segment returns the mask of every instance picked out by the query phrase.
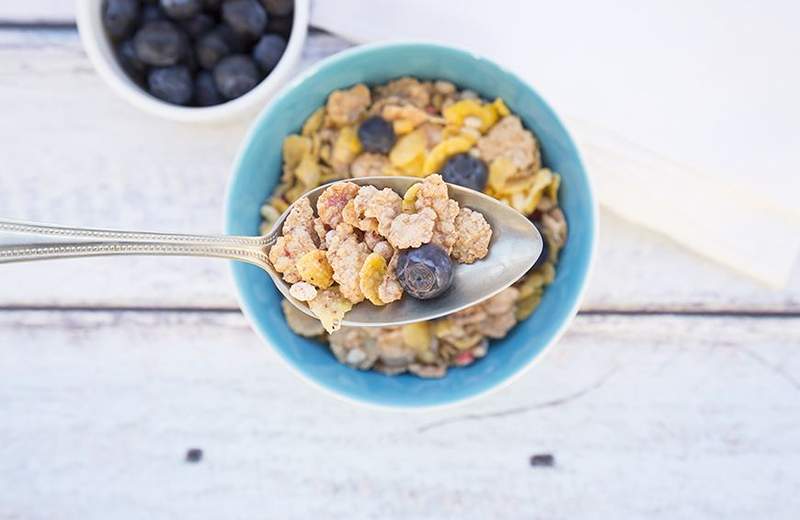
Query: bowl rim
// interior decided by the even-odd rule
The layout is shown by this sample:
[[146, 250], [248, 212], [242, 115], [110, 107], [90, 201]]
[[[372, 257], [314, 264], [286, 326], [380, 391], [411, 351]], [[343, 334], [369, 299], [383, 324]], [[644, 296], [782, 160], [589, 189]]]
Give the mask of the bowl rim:
[[594, 182], [585, 166], [581, 152], [568, 127], [532, 85], [517, 74], [495, 61], [469, 50], [432, 41], [398, 39], [357, 45], [324, 58], [312, 65], [283, 87], [259, 113], [249, 126], [237, 150], [226, 187], [223, 219], [225, 231], [230, 226], [228, 217], [232, 209], [232, 194], [237, 177], [236, 172], [240, 171], [247, 151], [263, 121], [271, 114], [274, 106], [290, 95], [294, 89], [324, 69], [337, 66], [353, 57], [386, 49], [409, 47], [426, 47], [462, 54], [478, 61], [485, 61], [522, 84], [536, 95], [552, 118], [562, 126], [575, 150], [575, 158], [586, 177], [587, 195], [590, 201], [591, 232], [589, 237], [591, 241], [586, 269], [573, 305], [565, 314], [563, 320], [549, 342], [543, 346], [539, 353], [512, 374], [493, 385], [467, 397], [433, 404], [404, 404], [380, 403], [341, 393], [322, 384], [303, 372], [283, 355], [270, 338], [256, 326], [257, 321], [248, 308], [235, 272], [237, 262], [230, 262], [229, 273], [235, 287], [237, 302], [248, 323], [255, 333], [290, 370], [311, 386], [340, 401], [371, 410], [403, 412], [423, 412], [447, 410], [466, 405], [504, 389], [516, 382], [550, 353], [576, 317], [589, 285], [596, 261], [599, 233], [599, 212]]
[[292, 29], [284, 52], [275, 68], [250, 91], [238, 98], [210, 107], [189, 107], [171, 104], [156, 98], [134, 84], [121, 69], [117, 63], [109, 63], [113, 59], [104, 49], [105, 44], [110, 46], [101, 23], [95, 23], [99, 19], [94, 11], [102, 5], [102, 0], [78, 0], [76, 8], [76, 20], [81, 42], [93, 66], [98, 73], [117, 95], [142, 111], [170, 120], [186, 123], [207, 123], [231, 120], [252, 112], [262, 105], [263, 101], [271, 97], [290, 78], [300, 60], [308, 33], [310, 12], [310, 0], [295, 0]]

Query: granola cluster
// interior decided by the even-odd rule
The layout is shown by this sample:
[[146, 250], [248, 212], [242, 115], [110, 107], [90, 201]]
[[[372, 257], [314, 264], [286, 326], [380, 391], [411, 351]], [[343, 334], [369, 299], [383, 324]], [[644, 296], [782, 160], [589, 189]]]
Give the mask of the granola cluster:
[[317, 217], [308, 198], [301, 198], [293, 206], [284, 223], [281, 235], [269, 252], [269, 259], [275, 269], [290, 285], [290, 295], [300, 301], [308, 303], [309, 307], [320, 319], [325, 330], [331, 333], [338, 329], [343, 316], [354, 305], [366, 300], [375, 305], [385, 305], [402, 298], [403, 290], [396, 273], [397, 259], [400, 251], [430, 243], [440, 245], [449, 255], [454, 243], [460, 244], [453, 257], [459, 263], [472, 263], [487, 256], [492, 231], [482, 214], [459, 206], [456, 201], [449, 199], [447, 186], [439, 175], [431, 175], [410, 188], [402, 197], [389, 188], [380, 189], [370, 185], [361, 186], [345, 181], [334, 183], [320, 194], [316, 205]]
[[[536, 137], [500, 99], [486, 100], [447, 81], [421, 81], [407, 76], [373, 88], [361, 84], [331, 93], [326, 104], [308, 117], [300, 133], [287, 137], [283, 145], [283, 176], [272, 197], [262, 207], [264, 233], [268, 231], [281, 213], [306, 191], [333, 180], [381, 175], [407, 175], [423, 177], [440, 171], [450, 157], [464, 153], [485, 162], [489, 174], [484, 192], [530, 217], [545, 237], [545, 256], [513, 287], [480, 304], [438, 320], [384, 329], [341, 329], [331, 334], [325, 333], [318, 322], [298, 316], [299, 312], [284, 304], [288, 324], [296, 333], [326, 341], [339, 361], [358, 369], [374, 369], [387, 374], [412, 373], [422, 377], [442, 377], [450, 366], [467, 366], [486, 354], [492, 339], [502, 338], [515, 324], [533, 314], [547, 285], [554, 280], [559, 254], [568, 239], [568, 226], [557, 201], [561, 176], [542, 166], [541, 151]], [[471, 211], [447, 203], [436, 186], [417, 185], [400, 198], [366, 192], [359, 202], [344, 208], [358, 196], [357, 187], [341, 187], [327, 197], [324, 212], [318, 208], [319, 218], [291, 226], [279, 250], [287, 269], [283, 274], [304, 282], [303, 271], [329, 284], [325, 288], [307, 281], [317, 290], [316, 308], [332, 308], [338, 312], [354, 303], [343, 294], [389, 302], [401, 297], [402, 291], [393, 276], [396, 249], [430, 241], [444, 247], [455, 261], [468, 262], [484, 249], [485, 229]], [[376, 115], [389, 122], [397, 139], [386, 153], [367, 150], [358, 135], [359, 124]], [[326, 257], [332, 243], [341, 254], [340, 274], [334, 275], [332, 262], [322, 266], [320, 251]], [[362, 287], [360, 270], [356, 287], [353, 262], [343, 259], [351, 254], [368, 266]], [[345, 237], [352, 233], [363, 235], [363, 248]], [[372, 200], [381, 200], [380, 209], [366, 210]], [[288, 262], [299, 257], [304, 260], [292, 269]], [[307, 296], [311, 292], [304, 286], [296, 290]]]

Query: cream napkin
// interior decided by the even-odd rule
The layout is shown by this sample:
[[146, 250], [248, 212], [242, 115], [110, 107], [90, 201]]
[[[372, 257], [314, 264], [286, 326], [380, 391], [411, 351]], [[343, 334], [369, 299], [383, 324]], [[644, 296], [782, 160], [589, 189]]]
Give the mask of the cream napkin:
[[[800, 248], [800, 211], [772, 200], [738, 181], [771, 173], [772, 185], [780, 185], [795, 153], [785, 145], [800, 144], [800, 105], [795, 100], [800, 72], [787, 66], [797, 50], [791, 27], [780, 20], [798, 19], [798, 5], [784, 7], [791, 12], [775, 13], [719, 0], [702, 3], [579, 2], [443, 0], [313, 0], [311, 24], [360, 43], [388, 39], [420, 39], [443, 42], [473, 50], [509, 67], [531, 82], [559, 113], [579, 116], [565, 121], [576, 139], [603, 206], [626, 219], [662, 233], [694, 251], [776, 288], [785, 286]], [[780, 69], [782, 83], [763, 81]], [[781, 130], [787, 139], [776, 139], [768, 130]], [[786, 44], [785, 38], [793, 38], [795, 46]]]

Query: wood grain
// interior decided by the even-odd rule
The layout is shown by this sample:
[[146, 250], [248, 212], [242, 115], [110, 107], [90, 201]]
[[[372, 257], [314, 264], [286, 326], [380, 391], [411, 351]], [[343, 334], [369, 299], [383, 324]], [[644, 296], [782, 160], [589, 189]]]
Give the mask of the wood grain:
[[22, 1], [8, 1], [0, 2], [0, 22], [20, 24], [42, 23], [57, 24], [74, 23], [75, 17], [75, 2], [64, 0], [24, 0]]
[[[142, 113], [123, 102], [97, 77], [81, 48], [74, 30], [1, 30], [0, 35], [0, 106], [6, 115], [0, 123], [6, 174], [0, 177], [0, 214], [7, 217], [77, 225], [183, 232], [215, 232], [221, 229], [224, 192], [233, 158], [247, 126], [246, 121], [216, 126], [188, 126], [167, 122]], [[800, 269], [796, 270], [791, 286], [784, 292], [772, 292], [677, 247], [670, 242], [604, 212], [597, 265], [584, 310], [624, 310], [796, 312], [800, 309]], [[226, 265], [214, 260], [142, 258], [80, 260], [9, 266], [0, 269], [0, 306], [236, 307]], [[315, 34], [306, 48], [303, 67], [349, 45], [333, 36]]]
[[[0, 415], [0, 482], [25, 484], [0, 487], [0, 518], [254, 518], [358, 517], [363, 518], [791, 518], [800, 506], [796, 487], [800, 474], [800, 319], [669, 318], [659, 317], [580, 317], [559, 345], [523, 378], [496, 395], [456, 409], [415, 414], [378, 412], [342, 403], [305, 385], [251, 334], [239, 313], [0, 312]], [[555, 467], [530, 467], [528, 459], [533, 454], [553, 454]], [[187, 448], [203, 449], [203, 461], [195, 465], [183, 462]]]

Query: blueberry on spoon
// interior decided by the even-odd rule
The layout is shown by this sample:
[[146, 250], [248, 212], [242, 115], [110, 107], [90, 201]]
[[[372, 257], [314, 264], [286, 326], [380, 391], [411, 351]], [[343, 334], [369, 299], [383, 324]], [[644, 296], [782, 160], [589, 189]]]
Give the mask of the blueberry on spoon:
[[452, 283], [454, 275], [452, 261], [447, 253], [440, 246], [433, 244], [425, 244], [420, 247], [403, 251], [399, 254], [396, 272], [399, 283], [408, 294], [418, 299], [429, 299], [440, 295], [448, 289]]

